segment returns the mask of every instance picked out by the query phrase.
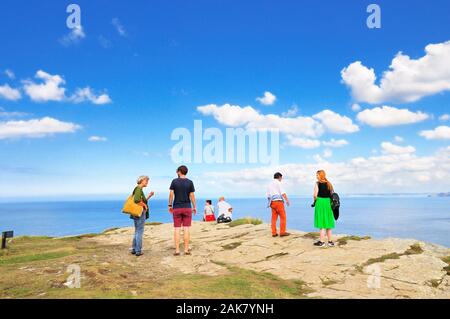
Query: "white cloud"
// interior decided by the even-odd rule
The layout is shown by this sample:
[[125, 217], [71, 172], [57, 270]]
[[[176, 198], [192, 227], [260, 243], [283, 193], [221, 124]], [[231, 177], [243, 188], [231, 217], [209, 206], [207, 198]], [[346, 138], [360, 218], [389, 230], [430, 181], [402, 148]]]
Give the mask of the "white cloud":
[[127, 34], [127, 33], [124, 27], [121, 23], [118, 18], [113, 18], [111, 22], [120, 36], [126, 36]]
[[59, 40], [62, 45], [67, 47], [78, 43], [83, 39], [87, 36], [86, 35], [84, 31], [82, 26], [79, 26], [75, 27], [67, 34]]
[[79, 103], [83, 102], [88, 101], [92, 102], [93, 104], [100, 105], [111, 103], [112, 101], [108, 95], [106, 94], [97, 95], [88, 87], [84, 88], [78, 88], [73, 96], [69, 99], [75, 103]]
[[328, 140], [330, 141], [324, 141], [322, 142], [324, 146], [335, 148], [339, 148], [347, 145], [350, 143], [346, 140], [342, 139], [337, 140], [333, 139]]
[[440, 126], [432, 130], [425, 130], [420, 132], [420, 136], [430, 140], [441, 139], [450, 139], [450, 127], [448, 126]]
[[395, 136], [394, 140], [399, 143], [403, 142], [405, 140], [403, 138], [399, 136]]
[[358, 60], [342, 70], [341, 74], [343, 81], [350, 89], [353, 97], [356, 101], [376, 104], [390, 101], [401, 102], [413, 102], [427, 96], [450, 90], [450, 41], [447, 42], [427, 45], [425, 48], [426, 55], [418, 59], [412, 59], [400, 51], [392, 61], [388, 71], [384, 72], [378, 86], [376, 83], [376, 77], [374, 69], [370, 69], [365, 66]]
[[40, 138], [54, 134], [65, 133], [73, 133], [82, 127], [78, 125], [68, 122], [63, 122], [53, 118], [45, 117], [44, 118], [27, 120], [0, 122], [0, 139], [25, 138]]
[[52, 75], [39, 69], [35, 76], [38, 79], [43, 80], [40, 84], [29, 80], [22, 81], [24, 82], [24, 91], [33, 101], [40, 102], [54, 101], [61, 102], [66, 102], [79, 103], [87, 101], [98, 105], [111, 103], [112, 101], [110, 97], [105, 93], [96, 95], [90, 87], [81, 88], [77, 88], [74, 94], [69, 97], [66, 94], [66, 88], [64, 87], [65, 81], [61, 75]]
[[392, 154], [396, 155], [407, 154], [415, 153], [416, 149], [412, 146], [404, 146], [406, 147], [396, 145], [389, 142], [383, 142], [381, 145], [382, 150], [384, 154]]
[[106, 142], [107, 140], [107, 138], [106, 137], [96, 136], [92, 136], [88, 138], [88, 141], [93, 142]]
[[18, 100], [21, 98], [21, 94], [19, 90], [17, 89], [12, 88], [7, 84], [2, 85], [4, 86], [0, 86], [0, 97], [5, 98], [3, 99], [11, 100], [13, 101]]
[[288, 145], [297, 147], [305, 149], [312, 149], [320, 147], [321, 143], [319, 140], [296, 137], [288, 134], [287, 139], [287, 143]]
[[288, 118], [273, 114], [262, 114], [250, 106], [242, 107], [235, 105], [226, 104], [221, 106], [214, 104], [196, 107], [202, 115], [211, 115], [221, 124], [233, 127], [240, 127], [244, 126], [250, 130], [257, 130], [264, 131], [277, 130], [281, 133], [298, 136], [299, 135], [311, 138], [317, 138], [327, 131], [335, 133], [351, 133], [357, 131], [358, 127], [352, 123], [351, 119], [340, 115], [329, 110], [323, 111], [311, 117], [303, 116]]
[[361, 110], [361, 106], [359, 105], [360, 104], [354, 103], [351, 108], [352, 108], [353, 111], [358, 112]]
[[218, 193], [234, 191], [238, 196], [263, 194], [264, 189], [255, 190], [255, 185], [264, 185], [268, 184], [275, 171], [280, 171], [284, 176], [283, 182], [288, 193], [298, 195], [310, 195], [315, 181], [315, 174], [317, 170], [324, 169], [331, 182], [334, 184], [336, 191], [342, 194], [349, 193], [359, 193], [420, 192], [435, 192], [439, 190], [446, 191], [450, 185], [450, 146], [428, 156], [418, 156], [414, 153], [392, 154], [384, 154], [365, 157], [358, 157], [340, 162], [330, 162], [318, 155], [314, 156], [314, 162], [284, 164], [276, 167], [263, 167], [231, 171], [208, 172], [204, 173], [206, 178], [202, 181], [205, 187], [210, 186], [209, 181], [221, 181], [215, 188]]
[[272, 92], [267, 91], [265, 91], [263, 97], [259, 97], [255, 100], [264, 105], [272, 105], [274, 104], [276, 100], [276, 96], [271, 93]]
[[285, 112], [284, 112], [280, 115], [283, 117], [295, 117], [298, 113], [299, 110], [297, 105], [293, 105], [292, 107]]
[[383, 127], [400, 125], [411, 124], [423, 121], [429, 118], [429, 115], [419, 111], [417, 112], [413, 112], [407, 109], [399, 109], [394, 107], [386, 106], [376, 107], [372, 109], [367, 109], [358, 113], [357, 118], [362, 123], [375, 127]]
[[328, 110], [325, 110], [313, 116], [313, 118], [321, 121], [324, 126], [329, 132], [341, 134], [350, 133], [354, 133], [359, 131], [359, 127], [353, 123], [351, 119], [345, 116], [340, 115], [332, 111]]
[[24, 89], [27, 95], [34, 101], [40, 102], [53, 101], [61, 101], [65, 99], [65, 88], [60, 86], [66, 83], [61, 76], [57, 75], [52, 75], [41, 70], [36, 73], [35, 77], [43, 81], [43, 83], [36, 83], [29, 80], [24, 81]]
[[15, 79], [15, 74], [12, 70], [8, 69], [7, 68], [4, 72], [9, 79]]
[[323, 153], [323, 157], [325, 158], [329, 158], [332, 157], [333, 153], [334, 152], [330, 149], [325, 149]]
[[28, 115], [27, 113], [21, 112], [10, 112], [6, 111], [3, 107], [0, 107], [0, 117], [9, 118], [16, 117], [20, 117]]
[[450, 115], [448, 114], [444, 114], [438, 118], [440, 119], [438, 120], [442, 121], [446, 121], [450, 120]]

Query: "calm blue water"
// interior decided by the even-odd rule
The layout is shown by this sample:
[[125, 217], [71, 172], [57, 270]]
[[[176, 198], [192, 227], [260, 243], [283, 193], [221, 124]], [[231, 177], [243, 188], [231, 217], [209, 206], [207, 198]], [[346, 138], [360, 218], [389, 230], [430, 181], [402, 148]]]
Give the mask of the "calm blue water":
[[[450, 198], [386, 197], [370, 198], [362, 198], [354, 197], [342, 199], [341, 215], [335, 231], [339, 233], [358, 235], [369, 235], [375, 238], [395, 237], [406, 238], [414, 238], [425, 241], [436, 243], [450, 247]], [[16, 235], [40, 235], [57, 236], [99, 232], [112, 227], [131, 226], [131, 221], [127, 215], [120, 213], [123, 201], [108, 201], [48, 202], [24, 203], [0, 203], [0, 231], [9, 230], [14, 230]], [[288, 211], [288, 228], [306, 231], [314, 231], [313, 224], [313, 210], [310, 206], [312, 200], [304, 198], [291, 198], [292, 204]], [[229, 201], [234, 207], [234, 218], [251, 216], [260, 218], [266, 222], [270, 222], [270, 214], [264, 199], [230, 199]], [[167, 200], [153, 200], [151, 204], [151, 221], [170, 222], [172, 217], [167, 211]], [[200, 221], [202, 214], [198, 214], [195, 219]], [[197, 202], [204, 203], [203, 199]], [[203, 208], [203, 204], [198, 207]]]

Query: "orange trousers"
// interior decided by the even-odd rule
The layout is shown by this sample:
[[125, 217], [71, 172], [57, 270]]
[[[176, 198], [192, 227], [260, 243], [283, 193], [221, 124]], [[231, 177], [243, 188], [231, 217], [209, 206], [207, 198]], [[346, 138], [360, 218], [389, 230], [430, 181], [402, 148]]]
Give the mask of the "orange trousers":
[[284, 204], [284, 202], [280, 201], [272, 201], [270, 206], [272, 211], [272, 221], [271, 219], [272, 235], [278, 234], [277, 233], [277, 223], [278, 215], [280, 218], [280, 235], [286, 233], [286, 214]]

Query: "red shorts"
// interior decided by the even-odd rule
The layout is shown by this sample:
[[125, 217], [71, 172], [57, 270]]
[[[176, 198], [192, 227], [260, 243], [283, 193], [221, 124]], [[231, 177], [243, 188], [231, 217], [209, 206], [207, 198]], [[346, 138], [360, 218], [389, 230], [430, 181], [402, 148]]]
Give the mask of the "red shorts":
[[186, 227], [190, 227], [191, 226], [192, 218], [192, 209], [190, 208], [176, 208], [178, 209], [173, 209], [173, 213], [174, 227], [178, 228], [182, 226]]

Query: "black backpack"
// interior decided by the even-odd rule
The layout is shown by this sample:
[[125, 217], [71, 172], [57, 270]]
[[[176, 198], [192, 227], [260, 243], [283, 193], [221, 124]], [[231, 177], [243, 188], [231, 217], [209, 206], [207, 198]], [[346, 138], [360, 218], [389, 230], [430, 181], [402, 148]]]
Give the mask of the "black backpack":
[[340, 198], [338, 194], [337, 193], [333, 193], [331, 196], [331, 206], [335, 220], [338, 220], [339, 216], [340, 204]]

